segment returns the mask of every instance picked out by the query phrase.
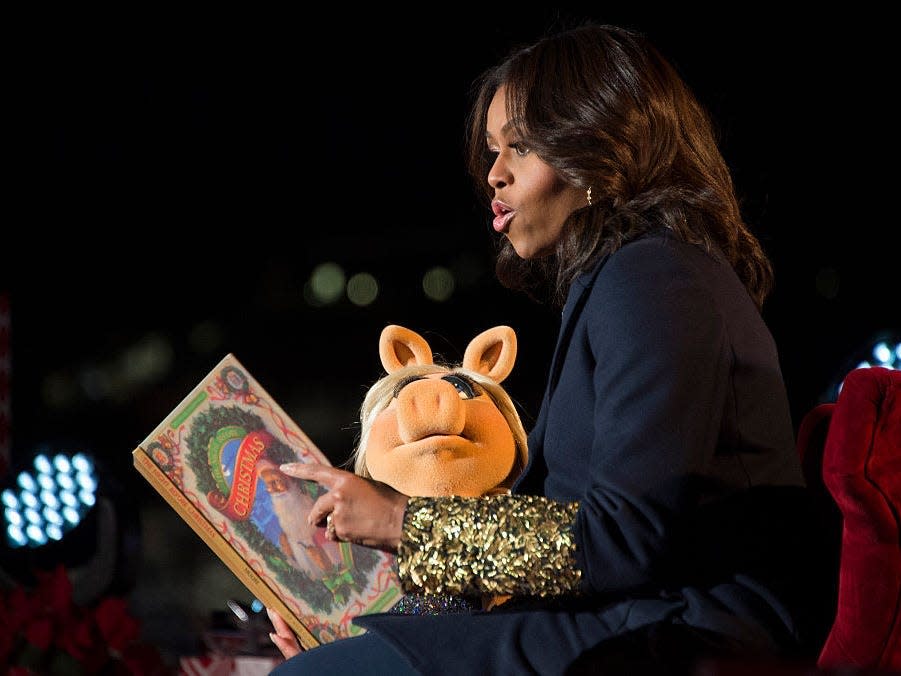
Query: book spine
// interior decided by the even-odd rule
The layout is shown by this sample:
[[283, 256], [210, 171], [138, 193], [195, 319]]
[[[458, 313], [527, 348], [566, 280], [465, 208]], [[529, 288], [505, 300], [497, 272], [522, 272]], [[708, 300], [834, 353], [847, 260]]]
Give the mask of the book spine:
[[321, 643], [316, 639], [278, 595], [253, 569], [228, 542], [216, 528], [188, 499], [174, 482], [159, 468], [142, 448], [138, 447], [133, 452], [133, 461], [136, 468], [152, 486], [254, 595], [265, 605], [278, 613], [289, 625], [295, 633], [304, 649], [309, 649], [317, 646]]

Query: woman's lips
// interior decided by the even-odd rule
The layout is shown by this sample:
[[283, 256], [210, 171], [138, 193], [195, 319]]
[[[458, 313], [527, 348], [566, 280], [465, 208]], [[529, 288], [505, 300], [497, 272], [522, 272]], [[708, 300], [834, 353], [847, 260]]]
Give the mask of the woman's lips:
[[495, 215], [493, 222], [493, 226], [496, 232], [503, 232], [515, 214], [515, 210], [508, 205], [498, 200], [494, 200], [492, 203], [492, 210]]

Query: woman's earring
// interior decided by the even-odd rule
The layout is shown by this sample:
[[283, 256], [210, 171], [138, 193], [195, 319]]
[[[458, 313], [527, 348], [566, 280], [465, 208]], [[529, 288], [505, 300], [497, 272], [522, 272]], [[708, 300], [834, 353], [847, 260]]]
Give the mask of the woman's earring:
[[592, 196], [591, 194], [592, 190], [591, 186], [589, 186], [586, 193], [588, 206], [592, 206]]

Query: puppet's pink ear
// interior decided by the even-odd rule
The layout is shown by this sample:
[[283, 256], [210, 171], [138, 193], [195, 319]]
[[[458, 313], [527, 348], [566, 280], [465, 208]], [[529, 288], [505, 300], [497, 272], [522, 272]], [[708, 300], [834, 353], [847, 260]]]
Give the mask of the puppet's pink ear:
[[382, 364], [386, 371], [390, 373], [411, 365], [428, 365], [433, 363], [432, 351], [426, 340], [416, 332], [398, 325], [388, 325], [382, 331], [379, 343], [379, 352]]
[[510, 326], [496, 326], [481, 333], [472, 340], [467, 347], [464, 354], [463, 367], [480, 373], [499, 383], [505, 379], [511, 372], [515, 361], [517, 349], [516, 334]]

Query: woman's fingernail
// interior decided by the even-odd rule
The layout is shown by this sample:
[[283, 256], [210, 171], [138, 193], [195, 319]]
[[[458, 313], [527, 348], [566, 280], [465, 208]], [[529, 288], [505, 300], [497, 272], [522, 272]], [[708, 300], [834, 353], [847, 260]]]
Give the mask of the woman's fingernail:
[[285, 463], [280, 465], [279, 469], [286, 472], [291, 471], [297, 468], [301, 463], [295, 463]]

